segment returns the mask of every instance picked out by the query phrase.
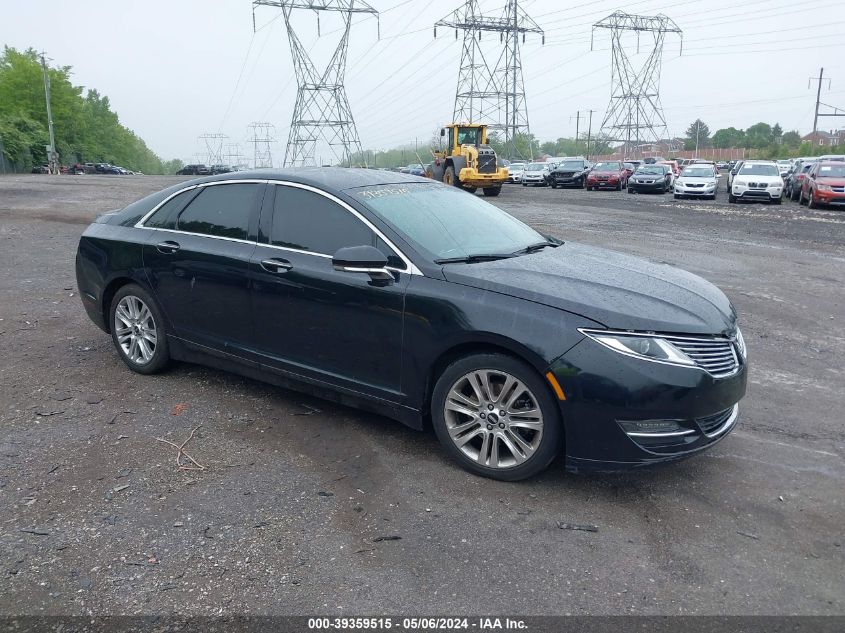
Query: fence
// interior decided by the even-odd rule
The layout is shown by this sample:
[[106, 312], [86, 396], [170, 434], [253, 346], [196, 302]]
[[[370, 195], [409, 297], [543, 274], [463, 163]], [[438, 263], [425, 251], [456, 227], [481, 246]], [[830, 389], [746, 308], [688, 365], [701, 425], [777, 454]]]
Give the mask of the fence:
[[25, 173], [27, 170], [20, 166], [11, 163], [7, 158], [5, 154], [5, 149], [2, 138], [0, 138], [0, 175], [6, 174]]
[[756, 150], [752, 150], [741, 148], [708, 148], [701, 149], [696, 153], [694, 150], [690, 151], [656, 152], [638, 152], [625, 156], [620, 152], [607, 155], [591, 156], [591, 160], [596, 161], [600, 161], [613, 160], [617, 161], [625, 159], [639, 160], [650, 157], [681, 158], [696, 158], [717, 161], [740, 160], [748, 158], [753, 158], [756, 154]]

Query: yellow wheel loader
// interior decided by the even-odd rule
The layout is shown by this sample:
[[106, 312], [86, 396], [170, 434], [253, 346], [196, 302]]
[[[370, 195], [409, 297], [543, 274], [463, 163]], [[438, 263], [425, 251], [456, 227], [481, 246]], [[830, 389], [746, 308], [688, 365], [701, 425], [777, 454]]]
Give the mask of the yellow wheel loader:
[[434, 152], [434, 160], [430, 167], [430, 176], [434, 179], [450, 185], [460, 187], [470, 192], [474, 192], [481, 187], [485, 196], [498, 196], [509, 175], [507, 167], [499, 167], [495, 150], [487, 144], [487, 126], [479, 124], [463, 124], [453, 123], [441, 129], [441, 138], [445, 139], [447, 148]]

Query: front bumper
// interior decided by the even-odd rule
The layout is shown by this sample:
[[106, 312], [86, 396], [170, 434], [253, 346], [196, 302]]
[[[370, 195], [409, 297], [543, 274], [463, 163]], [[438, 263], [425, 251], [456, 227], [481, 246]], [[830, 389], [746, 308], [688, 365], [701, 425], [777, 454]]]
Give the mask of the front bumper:
[[750, 188], [744, 185], [739, 185], [734, 183], [731, 189], [732, 195], [737, 198], [744, 199], [753, 199], [771, 201], [777, 200], [782, 197], [783, 187], [761, 189], [759, 188]]
[[662, 180], [658, 180], [651, 182], [640, 182], [632, 180], [628, 180], [628, 188], [629, 188], [635, 191], [662, 191], [670, 186]]
[[845, 205], [845, 192], [827, 191], [822, 191], [815, 189], [811, 194], [815, 203], [826, 205], [840, 206]]
[[523, 176], [522, 181], [523, 184], [527, 184], [531, 185], [536, 184], [546, 184], [546, 179], [542, 176], [539, 177], [535, 176]]
[[599, 180], [587, 180], [587, 187], [604, 188], [609, 188], [618, 189], [620, 185], [620, 179], [616, 178], [617, 179]]
[[717, 185], [698, 187], [682, 186], [675, 184], [674, 191], [675, 195], [707, 197], [716, 195], [716, 191]]
[[[566, 464], [569, 469], [607, 471], [622, 470], [684, 459], [709, 448], [727, 436], [737, 424], [736, 406], [745, 394], [748, 368], [744, 360], [733, 375], [722, 378], [714, 377], [702, 369], [669, 365], [625, 356], [585, 339], [552, 364], [551, 369], [564, 391], [567, 400], [560, 402], [566, 437]], [[643, 437], [624, 429], [620, 422], [676, 421], [680, 430], [676, 434], [664, 437], [650, 433]]]
[[574, 176], [552, 175], [552, 180], [557, 186], [564, 187], [583, 187], [586, 178], [582, 175]]

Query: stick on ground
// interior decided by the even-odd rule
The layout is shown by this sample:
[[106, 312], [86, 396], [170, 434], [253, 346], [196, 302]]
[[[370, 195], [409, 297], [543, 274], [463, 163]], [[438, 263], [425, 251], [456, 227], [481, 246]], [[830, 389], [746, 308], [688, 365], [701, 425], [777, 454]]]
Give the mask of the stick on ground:
[[[207, 468], [200, 463], [184, 450], [184, 448], [193, 437], [195, 432], [203, 425], [199, 425], [192, 429], [187, 439], [180, 445], [178, 445], [168, 440], [161, 438], [155, 438], [156, 440], [170, 445], [177, 449], [176, 460], [177, 468], [180, 470], [199, 470], [203, 471]], [[182, 462], [182, 456], [194, 464], [193, 466]]]

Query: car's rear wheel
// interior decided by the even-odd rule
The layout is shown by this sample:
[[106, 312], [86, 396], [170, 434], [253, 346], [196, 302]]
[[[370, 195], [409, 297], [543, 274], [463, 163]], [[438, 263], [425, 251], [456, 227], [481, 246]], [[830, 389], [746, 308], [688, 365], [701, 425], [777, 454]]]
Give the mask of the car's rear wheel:
[[113, 341], [124, 363], [132, 370], [142, 374], [153, 374], [163, 369], [168, 363], [170, 359], [163, 319], [156, 303], [148, 292], [136, 284], [129, 284], [120, 288], [112, 299], [109, 314]]
[[478, 354], [463, 358], [451, 364], [438, 379], [433, 392], [431, 406], [433, 426], [442, 445], [464, 468], [479, 475], [507, 481], [520, 480], [537, 474], [549, 465], [559, 450], [562, 433], [559, 411], [548, 387], [533, 369], [521, 361], [501, 354]]
[[817, 208], [819, 206], [818, 205], [814, 198], [812, 189], [808, 193], [807, 200], [807, 204], [808, 208], [813, 209]]

